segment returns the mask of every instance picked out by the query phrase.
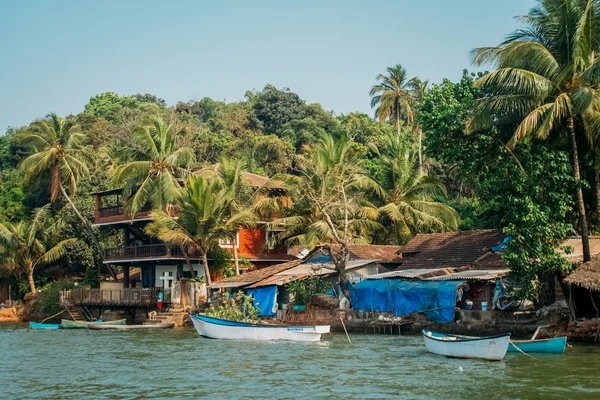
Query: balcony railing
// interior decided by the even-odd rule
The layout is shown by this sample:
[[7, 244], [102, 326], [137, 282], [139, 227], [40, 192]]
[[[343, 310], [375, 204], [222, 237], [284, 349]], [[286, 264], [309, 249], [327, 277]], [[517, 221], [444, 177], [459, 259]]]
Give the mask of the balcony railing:
[[[150, 245], [125, 246], [121, 247], [111, 248], [104, 249], [104, 260], [122, 260], [133, 259], [156, 258], [184, 258], [184, 254], [179, 247], [170, 246], [165, 244], [154, 244]], [[189, 256], [196, 258], [200, 255], [194, 253], [190, 253]]]
[[167, 303], [171, 303], [171, 290], [162, 288], [134, 288], [115, 290], [117, 289], [102, 289], [80, 288], [60, 291], [60, 302], [61, 306], [74, 305], [108, 305], [133, 306], [156, 305], [159, 291], [163, 291], [163, 302]]
[[[117, 205], [115, 206], [111, 206], [103, 207], [99, 208], [98, 213], [99, 218], [106, 218], [110, 217], [121, 216], [126, 217], [125, 205]], [[142, 208], [139, 212], [142, 213], [147, 213], [153, 209], [148, 205]]]

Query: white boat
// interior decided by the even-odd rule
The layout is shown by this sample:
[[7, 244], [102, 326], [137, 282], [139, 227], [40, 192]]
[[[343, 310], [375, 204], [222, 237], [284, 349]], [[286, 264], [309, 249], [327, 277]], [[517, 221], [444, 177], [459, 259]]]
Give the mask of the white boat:
[[464, 358], [472, 358], [490, 360], [502, 360], [507, 352], [509, 344], [510, 334], [506, 334], [486, 337], [478, 337], [455, 335], [423, 330], [423, 335], [426, 347], [429, 352], [442, 355], [449, 357]]
[[302, 326], [290, 326], [253, 324], [226, 320], [200, 315], [191, 315], [192, 322], [200, 335], [204, 337], [216, 339], [261, 340], [265, 341], [274, 340], [307, 341], [311, 342], [320, 340], [322, 334], [330, 332], [330, 325]]

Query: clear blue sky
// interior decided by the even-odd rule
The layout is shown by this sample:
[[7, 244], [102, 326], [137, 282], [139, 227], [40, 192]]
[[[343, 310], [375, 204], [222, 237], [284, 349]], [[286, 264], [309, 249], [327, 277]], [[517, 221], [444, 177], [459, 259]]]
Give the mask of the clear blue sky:
[[469, 53], [473, 47], [495, 45], [518, 25], [513, 16], [526, 13], [535, 0], [436, 0], [354, 1], [350, 0], [258, 1], [133, 1], [7, 0], [0, 3], [0, 135], [9, 126], [21, 126], [52, 111], [62, 115], [80, 112], [91, 96], [108, 90], [122, 94], [151, 93], [163, 98], [170, 104], [205, 97], [230, 101], [241, 100], [246, 90], [261, 89], [267, 83], [290, 88], [309, 102], [317, 102], [338, 114], [353, 111], [370, 112], [368, 92], [376, 75], [395, 63], [401, 63], [411, 75], [438, 82], [443, 78], [458, 79], [464, 68], [470, 68]]

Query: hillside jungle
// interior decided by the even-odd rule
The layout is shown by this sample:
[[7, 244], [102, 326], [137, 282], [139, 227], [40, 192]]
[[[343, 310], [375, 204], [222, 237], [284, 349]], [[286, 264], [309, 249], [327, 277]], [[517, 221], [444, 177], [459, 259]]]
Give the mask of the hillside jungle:
[[[90, 227], [95, 205], [92, 192], [124, 186], [131, 212], [150, 204], [155, 209], [147, 233], [171, 244], [201, 252], [211, 272], [235, 273], [234, 262], [218, 248], [218, 240], [268, 214], [280, 218], [274, 222], [285, 229], [276, 239], [289, 245], [313, 246], [323, 243], [405, 244], [416, 233], [496, 228], [513, 237], [503, 255], [513, 274], [524, 282], [522, 296], [535, 297], [536, 283], [552, 272], [573, 268], [553, 251], [564, 236], [593, 234], [600, 229], [600, 95], [599, 30], [590, 28], [600, 17], [597, 7], [588, 9], [573, 0], [565, 17], [547, 1], [538, 3], [519, 30], [508, 35], [505, 42], [473, 51], [474, 69], [487, 72], [472, 73], [465, 70], [460, 81], [427, 82], [398, 64], [373, 72], [373, 87], [364, 91], [372, 100], [373, 113], [334, 114], [317, 103], [308, 103], [291, 89], [267, 85], [261, 90], [247, 91], [243, 100], [230, 102], [207, 98], [168, 104], [156, 94], [121, 95], [109, 92], [94, 95], [78, 114], [59, 116], [51, 114], [26, 126], [9, 128], [0, 139], [0, 280], [19, 287], [19, 295], [33, 292], [67, 276], [80, 276], [86, 284], [97, 286], [99, 278], [112, 272], [103, 268], [99, 248], [121, 245], [119, 233]], [[285, 184], [292, 199], [291, 205], [259, 195], [238, 178], [242, 170], [266, 176]], [[164, 208], [173, 203], [199, 217], [175, 224]], [[208, 167], [220, 162], [216, 173], [191, 177], [189, 172]]]

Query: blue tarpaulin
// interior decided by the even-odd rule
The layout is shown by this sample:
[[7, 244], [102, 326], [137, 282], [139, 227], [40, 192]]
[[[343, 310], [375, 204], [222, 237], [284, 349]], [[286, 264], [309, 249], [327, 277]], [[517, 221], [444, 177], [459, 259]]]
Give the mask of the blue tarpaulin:
[[352, 300], [352, 308], [360, 310], [386, 312], [393, 312], [395, 316], [402, 316], [416, 312], [423, 312], [430, 319], [437, 322], [452, 322], [454, 318], [454, 309], [456, 301], [456, 290], [462, 281], [413, 281], [394, 279], [379, 279], [377, 280], [365, 280], [349, 286], [349, 290]]
[[259, 316], [273, 316], [276, 314], [274, 305], [276, 304], [277, 288], [276, 284], [271, 286], [261, 287], [253, 289], [247, 289], [246, 294], [253, 297], [253, 305], [260, 310]]

